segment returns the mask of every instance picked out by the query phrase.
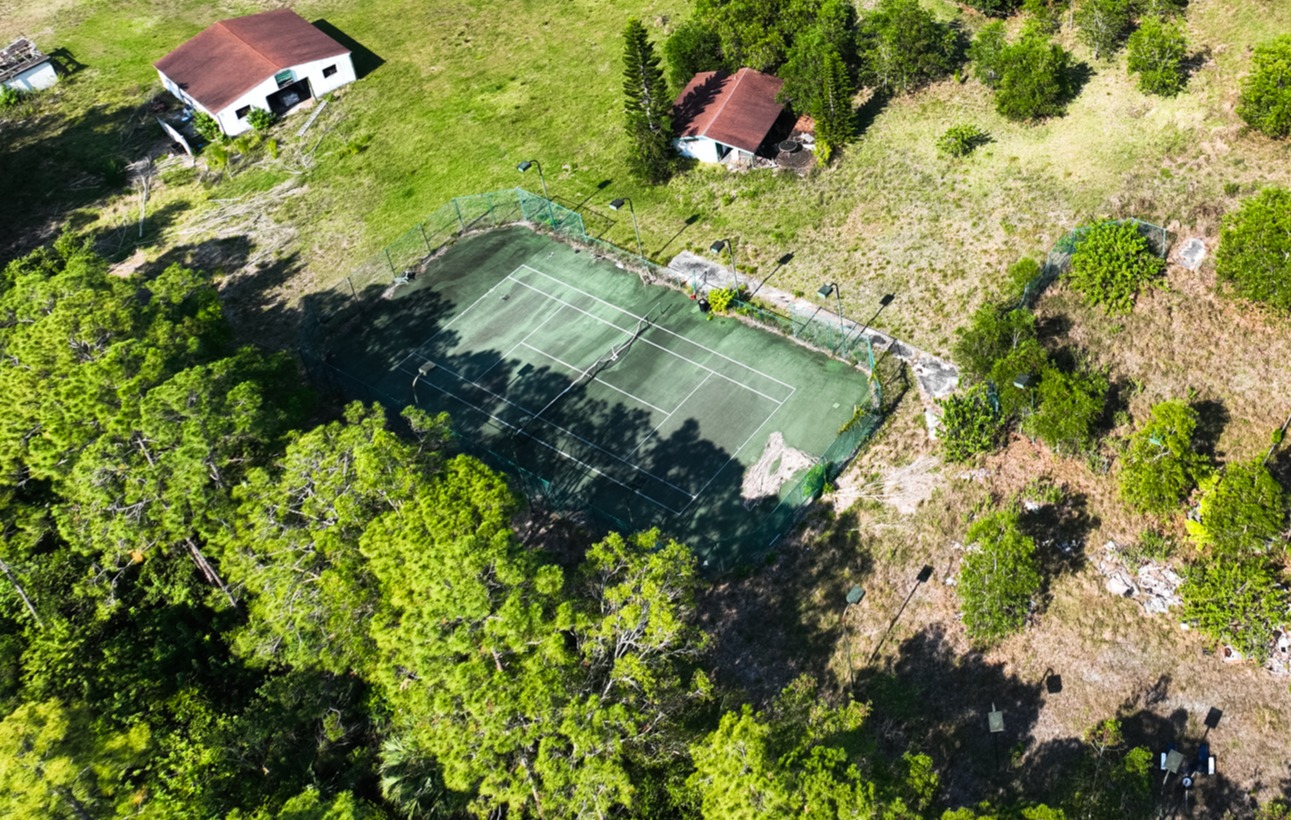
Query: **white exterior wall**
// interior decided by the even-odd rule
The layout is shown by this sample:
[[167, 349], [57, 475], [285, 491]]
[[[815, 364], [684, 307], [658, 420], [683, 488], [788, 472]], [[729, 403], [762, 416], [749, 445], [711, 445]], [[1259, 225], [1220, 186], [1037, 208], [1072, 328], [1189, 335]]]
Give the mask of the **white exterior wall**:
[[213, 116], [215, 115], [184, 92], [179, 85], [168, 78], [165, 74], [158, 70], [159, 77], [164, 87], [174, 96], [182, 102], [200, 112]]
[[[174, 95], [197, 109], [213, 116], [227, 135], [234, 136], [249, 130], [252, 126], [244, 119], [240, 119], [235, 115], [239, 109], [246, 106], [265, 109], [270, 108], [266, 98], [280, 89], [271, 75], [217, 113], [209, 111], [179, 89], [177, 85], [159, 71], [164, 86]], [[355, 80], [356, 76], [350, 53], [335, 56], [290, 67], [294, 75], [292, 83], [308, 78], [313, 97], [319, 97]], [[338, 70], [330, 77], [323, 78], [323, 69], [334, 65]]]
[[718, 148], [717, 144], [710, 139], [698, 137], [676, 139], [673, 143], [680, 154], [687, 157], [691, 157], [703, 162], [715, 163], [719, 161]]
[[46, 89], [56, 84], [58, 78], [51, 61], [46, 61], [4, 81], [4, 85], [15, 90], [28, 92]]

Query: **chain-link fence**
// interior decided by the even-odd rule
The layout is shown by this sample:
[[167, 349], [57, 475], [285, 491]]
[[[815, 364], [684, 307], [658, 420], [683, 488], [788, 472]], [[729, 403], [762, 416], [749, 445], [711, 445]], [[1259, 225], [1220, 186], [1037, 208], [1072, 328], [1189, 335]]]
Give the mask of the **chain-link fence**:
[[[363, 263], [317, 300], [300, 347], [301, 358], [314, 381], [342, 398], [378, 402], [398, 411], [403, 403], [373, 386], [370, 379], [344, 372], [329, 361], [330, 340], [346, 338], [347, 311], [361, 312], [398, 282], [433, 275], [430, 263], [442, 249], [463, 235], [519, 224], [552, 234], [569, 244], [585, 247], [618, 265], [655, 281], [673, 278], [647, 258], [590, 235], [580, 213], [545, 198], [519, 188], [453, 198]], [[856, 365], [868, 366], [870, 393], [813, 466], [795, 478], [781, 490], [762, 530], [767, 550], [798, 523], [803, 514], [838, 475], [883, 422], [881, 388], [875, 375], [872, 345], [856, 326], [846, 327], [834, 313], [823, 311], [781, 314], [764, 305], [733, 301], [731, 311], [757, 324]], [[511, 475], [518, 488], [529, 499], [554, 509], [581, 515], [594, 529], [628, 531], [657, 526], [668, 532], [687, 533], [685, 514], [659, 521], [658, 509], [610, 512], [568, 492], [558, 474], [542, 475], [464, 434], [459, 439], [461, 448]], [[686, 540], [700, 552], [719, 553], [703, 536], [689, 535]]]
[[[1047, 255], [1041, 272], [1024, 286], [1018, 307], [1033, 308], [1040, 294], [1060, 276], [1069, 270], [1071, 257], [1083, 240], [1094, 227], [1104, 222], [1081, 226], [1072, 230], [1059, 239]], [[1108, 221], [1115, 224], [1133, 223], [1147, 242], [1153, 253], [1164, 259], [1168, 254], [1172, 237], [1166, 228], [1135, 218]]]

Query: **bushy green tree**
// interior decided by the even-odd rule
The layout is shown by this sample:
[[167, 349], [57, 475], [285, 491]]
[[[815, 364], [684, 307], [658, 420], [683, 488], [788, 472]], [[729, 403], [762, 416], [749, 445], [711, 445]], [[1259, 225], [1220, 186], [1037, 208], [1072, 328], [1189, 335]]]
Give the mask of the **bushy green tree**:
[[1200, 496], [1196, 516], [1185, 522], [1189, 533], [1199, 547], [1211, 547], [1218, 555], [1239, 556], [1268, 554], [1275, 543], [1281, 544], [1280, 538], [1287, 525], [1288, 502], [1286, 491], [1261, 462], [1233, 462], [1200, 483]]
[[672, 103], [659, 61], [644, 25], [633, 17], [624, 29], [624, 82], [626, 130], [633, 145], [628, 158], [629, 169], [638, 178], [653, 184], [661, 183], [670, 176], [673, 164], [673, 149], [671, 143], [673, 132], [671, 119]]
[[972, 41], [968, 50], [968, 57], [972, 63], [974, 74], [979, 81], [990, 88], [996, 88], [1005, 68], [1004, 58], [1009, 45], [1004, 22], [996, 21], [982, 27]]
[[994, 33], [977, 50], [978, 57], [984, 60], [980, 68], [989, 75], [993, 73], [996, 78], [994, 82], [996, 109], [1002, 116], [1015, 121], [1036, 120], [1060, 115], [1074, 94], [1071, 54], [1034, 28], [1027, 28], [1015, 43], [1009, 44], [993, 56], [990, 51], [996, 44]]
[[1229, 645], [1244, 655], [1262, 661], [1266, 659], [1271, 648], [1275, 631], [1285, 625], [1290, 612], [1288, 595], [1276, 570], [1263, 558], [1218, 559], [1202, 560], [1189, 567], [1180, 591], [1184, 604], [1184, 618], [1195, 626], [1201, 633], [1215, 642]]
[[1184, 401], [1172, 400], [1158, 403], [1152, 407], [1147, 421], [1130, 437], [1121, 464], [1119, 487], [1122, 498], [1142, 512], [1165, 513], [1174, 510], [1199, 482], [1211, 474], [1210, 459], [1197, 451], [1194, 438], [1198, 422], [1198, 413]]
[[668, 77], [673, 91], [679, 94], [697, 73], [724, 69], [721, 53], [721, 41], [716, 31], [702, 21], [694, 18], [682, 22], [663, 44], [662, 51], [668, 67]]
[[1228, 284], [1239, 297], [1268, 304], [1281, 312], [1291, 312], [1291, 191], [1280, 187], [1270, 187], [1243, 202], [1237, 211], [1225, 215], [1215, 261], [1217, 276], [1221, 282]]
[[1003, 427], [1003, 421], [996, 402], [991, 397], [989, 385], [979, 384], [960, 394], [952, 395], [938, 401], [942, 414], [939, 436], [944, 457], [953, 462], [965, 462], [980, 454], [994, 451], [998, 447]]
[[1256, 46], [1252, 59], [1252, 70], [1243, 82], [1236, 113], [1251, 127], [1273, 138], [1285, 138], [1291, 135], [1291, 33]]
[[718, 728], [689, 750], [696, 769], [686, 783], [698, 797], [701, 818], [762, 817], [874, 817], [874, 786], [864, 781], [849, 752], [848, 737], [856, 735], [866, 717], [866, 707], [849, 700], [843, 707], [831, 707], [819, 698], [813, 681], [803, 676], [790, 685], [765, 712], [754, 712], [749, 706], [722, 715]]
[[253, 107], [247, 116], [247, 120], [254, 130], [261, 133], [266, 132], [270, 129], [275, 122], [277, 118], [273, 113], [265, 109], [257, 107]]
[[861, 81], [867, 85], [894, 94], [906, 93], [950, 74], [961, 62], [957, 33], [948, 25], [937, 20], [915, 0], [881, 0], [874, 10], [862, 17], [857, 32], [857, 53], [860, 64]]
[[718, 34], [725, 67], [730, 70], [746, 67], [761, 71], [775, 72], [784, 63], [796, 37], [811, 28], [821, 7], [820, 0], [696, 0], [693, 16]]
[[1138, 87], [1144, 93], [1170, 97], [1182, 92], [1186, 79], [1183, 63], [1187, 55], [1188, 44], [1182, 23], [1164, 20], [1154, 15], [1143, 19], [1139, 26], [1128, 39], [1127, 67], [1130, 72], [1138, 75]]
[[1132, 0], [1081, 0], [1075, 12], [1075, 21], [1083, 41], [1093, 49], [1095, 58], [1100, 58], [1114, 52], [1122, 45], [1132, 29], [1133, 23], [1134, 6]]
[[958, 337], [953, 347], [953, 354], [962, 374], [973, 380], [982, 380], [990, 377], [997, 362], [1025, 343], [1038, 341], [1035, 315], [1026, 308], [1003, 309], [990, 303], [978, 307], [967, 324], [957, 332]]
[[1002, 509], [985, 514], [972, 523], [965, 536], [965, 543], [974, 548], [963, 558], [957, 588], [963, 613], [963, 622], [970, 638], [978, 645], [990, 645], [1022, 629], [1042, 582], [1033, 539], [1021, 532], [1018, 512], [1014, 509]]
[[839, 87], [847, 90], [838, 94], [839, 100], [845, 95], [849, 102], [855, 91], [856, 41], [857, 14], [854, 6], [846, 0], [825, 0], [811, 27], [796, 34], [784, 64], [777, 74], [784, 82], [779, 97], [780, 101], [789, 105], [794, 111], [812, 115], [821, 108], [821, 97], [828, 84], [828, 75], [834, 69], [829, 63], [834, 56], [841, 60], [844, 70]]
[[1104, 413], [1109, 385], [1105, 376], [1097, 372], [1079, 370], [1068, 373], [1051, 366], [1040, 371], [1038, 385], [1028, 388], [1035, 392], [1036, 410], [1024, 417], [1023, 429], [1029, 434], [1043, 441], [1058, 454], [1068, 455], [1080, 453], [1091, 448], [1095, 441], [1097, 426]]
[[1143, 286], [1151, 283], [1164, 272], [1164, 261], [1151, 252], [1146, 240], [1132, 222], [1104, 222], [1090, 228], [1080, 241], [1071, 257], [1068, 279], [1074, 288], [1081, 293], [1088, 304], [1101, 306], [1109, 313], [1128, 313], [1133, 307], [1137, 295]]

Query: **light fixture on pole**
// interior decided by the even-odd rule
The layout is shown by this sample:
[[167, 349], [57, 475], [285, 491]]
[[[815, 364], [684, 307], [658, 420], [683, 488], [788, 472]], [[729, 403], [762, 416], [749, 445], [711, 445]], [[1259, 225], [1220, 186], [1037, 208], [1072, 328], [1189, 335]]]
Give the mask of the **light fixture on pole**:
[[1030, 412], [1034, 414], [1034, 378], [1032, 374], [1026, 373], [1017, 375], [1011, 384], [1016, 388], [1022, 390], [1028, 393], [1030, 397]]
[[544, 198], [546, 200], [550, 223], [553, 229], [555, 228], [555, 219], [551, 201], [545, 181], [545, 176], [540, 163], [537, 159], [523, 161], [516, 166], [518, 171], [522, 173], [526, 172], [532, 167], [537, 167]]
[[616, 198], [609, 203], [609, 207], [615, 211], [620, 210], [626, 202], [630, 212], [636, 238], [638, 249], [638, 256], [644, 261], [645, 259], [638, 225], [632, 201], [630, 197], [624, 198]]
[[826, 299], [832, 294], [836, 297], [840, 339], [835, 352], [840, 354], [846, 334], [843, 325], [843, 317], [841, 305], [841, 290], [837, 284], [833, 282], [822, 285], [817, 292], [821, 298]]
[[731, 269], [735, 284], [735, 290], [737, 294], [740, 288], [740, 284], [734, 254], [733, 243], [731, 239], [719, 239], [710, 245], [710, 252], [719, 254], [724, 249], [729, 252], [731, 260]]

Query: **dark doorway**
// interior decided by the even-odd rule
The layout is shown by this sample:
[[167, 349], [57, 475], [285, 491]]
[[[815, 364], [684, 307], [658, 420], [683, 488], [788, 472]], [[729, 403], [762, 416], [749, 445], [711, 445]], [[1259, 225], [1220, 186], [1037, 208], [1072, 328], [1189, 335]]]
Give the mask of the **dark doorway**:
[[280, 116], [297, 105], [312, 97], [312, 91], [307, 77], [299, 80], [284, 87], [267, 97], [267, 101], [270, 111], [275, 115]]

